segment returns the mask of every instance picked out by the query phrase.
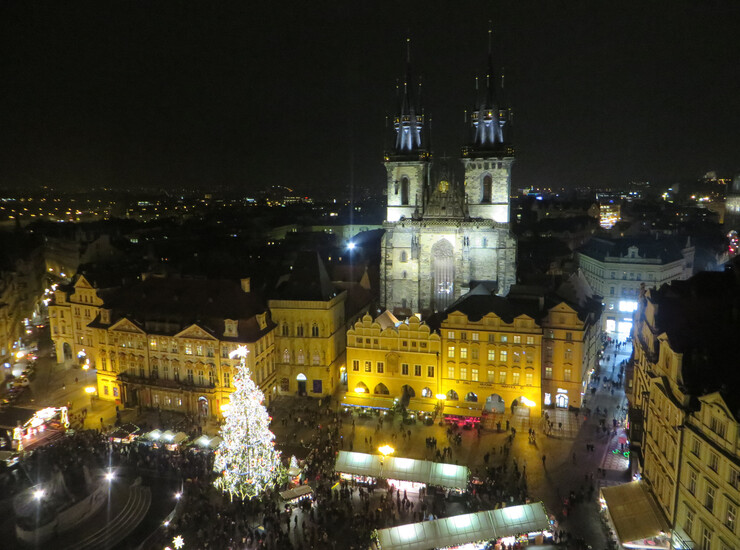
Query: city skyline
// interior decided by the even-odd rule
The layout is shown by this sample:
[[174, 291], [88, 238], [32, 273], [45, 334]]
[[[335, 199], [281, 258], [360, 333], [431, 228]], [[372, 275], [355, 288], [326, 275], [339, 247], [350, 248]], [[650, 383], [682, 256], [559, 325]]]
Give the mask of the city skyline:
[[16, 3], [5, 7], [5, 109], [0, 137], [0, 186], [74, 188], [82, 186], [240, 188], [251, 194], [273, 185], [286, 185], [306, 194], [319, 187], [350, 195], [383, 189], [382, 155], [388, 145], [385, 119], [396, 111], [396, 82], [404, 77], [405, 39], [410, 36], [413, 71], [423, 79], [423, 107], [432, 123], [431, 143], [435, 156], [457, 158], [467, 141], [463, 112], [474, 107], [474, 76], [485, 77], [489, 27], [493, 29], [494, 65], [505, 69], [508, 102], [515, 114], [513, 186], [561, 187], [618, 185], [631, 180], [669, 181], [736, 170], [738, 111], [731, 108], [740, 83], [724, 40], [739, 20], [740, 8], [720, 1], [698, 4], [683, 2], [640, 4], [629, 2], [595, 10], [585, 2], [538, 5], [468, 2], [452, 7], [411, 2], [400, 7], [383, 2], [365, 7], [288, 3], [279, 14], [274, 8], [233, 3], [205, 6], [162, 2], [152, 5], [135, 2], [111, 4], [105, 12], [93, 3], [78, 3], [73, 10], [55, 5]]

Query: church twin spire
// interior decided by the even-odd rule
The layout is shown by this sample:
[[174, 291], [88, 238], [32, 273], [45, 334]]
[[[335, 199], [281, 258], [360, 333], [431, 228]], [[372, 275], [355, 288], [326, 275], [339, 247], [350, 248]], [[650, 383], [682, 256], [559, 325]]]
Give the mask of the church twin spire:
[[420, 154], [420, 158], [426, 157], [424, 133], [425, 116], [420, 103], [421, 95], [421, 81], [419, 81], [418, 88], [413, 84], [410, 51], [410, 38], [407, 38], [406, 67], [406, 73], [404, 79], [399, 113], [394, 118], [395, 142], [392, 155], [412, 155], [416, 156]]

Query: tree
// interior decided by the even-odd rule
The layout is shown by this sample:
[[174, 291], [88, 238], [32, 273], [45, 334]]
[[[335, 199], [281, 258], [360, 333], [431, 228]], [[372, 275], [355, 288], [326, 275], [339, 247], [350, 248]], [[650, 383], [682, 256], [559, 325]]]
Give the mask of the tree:
[[241, 345], [230, 357], [239, 356], [241, 360], [233, 379], [235, 390], [232, 394], [229, 407], [225, 414], [225, 422], [219, 434], [223, 439], [218, 448], [214, 463], [214, 470], [220, 474], [213, 484], [218, 488], [230, 494], [231, 498], [250, 499], [260, 495], [275, 485], [281, 473], [282, 467], [279, 451], [274, 448], [274, 435], [269, 429], [270, 419], [266, 409], [262, 404], [264, 396], [252, 380], [246, 364], [247, 348]]

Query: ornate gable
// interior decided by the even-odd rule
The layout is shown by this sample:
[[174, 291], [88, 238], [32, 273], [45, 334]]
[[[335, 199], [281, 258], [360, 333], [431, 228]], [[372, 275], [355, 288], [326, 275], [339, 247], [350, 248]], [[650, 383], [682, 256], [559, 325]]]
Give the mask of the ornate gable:
[[145, 334], [145, 332], [134, 323], [126, 318], [122, 318], [109, 328], [111, 331], [122, 332], [134, 333], [139, 334]]
[[188, 327], [175, 335], [175, 338], [191, 339], [212, 340], [216, 340], [212, 335], [198, 325], [194, 324]]
[[84, 276], [85, 275], [80, 275], [74, 286], [79, 289], [88, 289], [92, 290], [94, 288]]

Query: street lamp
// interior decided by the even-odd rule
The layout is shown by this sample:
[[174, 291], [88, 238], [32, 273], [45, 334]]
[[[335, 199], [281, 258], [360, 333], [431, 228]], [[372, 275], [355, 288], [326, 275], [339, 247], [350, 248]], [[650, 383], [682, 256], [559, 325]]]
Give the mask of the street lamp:
[[395, 452], [395, 449], [390, 446], [386, 444], [386, 445], [383, 446], [378, 448], [378, 451], [385, 457]]

